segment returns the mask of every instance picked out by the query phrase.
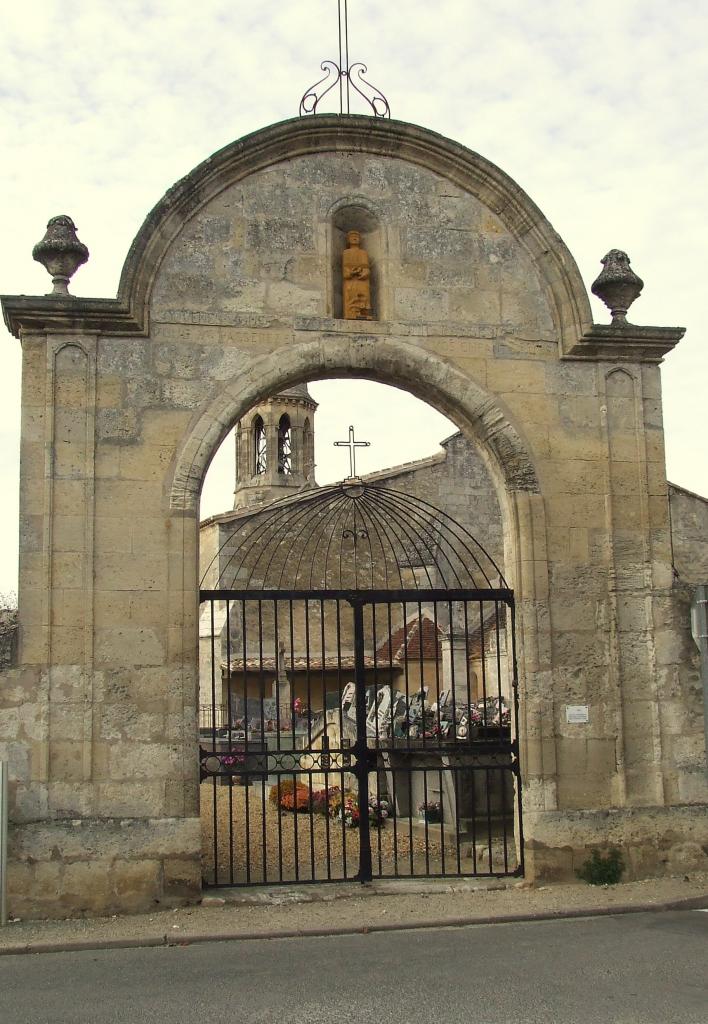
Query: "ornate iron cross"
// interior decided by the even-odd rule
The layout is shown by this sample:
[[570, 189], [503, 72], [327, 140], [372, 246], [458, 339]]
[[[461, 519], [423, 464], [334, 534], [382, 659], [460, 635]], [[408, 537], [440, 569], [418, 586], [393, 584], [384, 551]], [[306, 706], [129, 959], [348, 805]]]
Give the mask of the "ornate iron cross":
[[390, 108], [386, 97], [375, 87], [365, 80], [363, 76], [368, 70], [366, 65], [361, 62], [349, 63], [348, 0], [338, 0], [338, 26], [339, 58], [338, 63], [329, 59], [322, 62], [321, 69], [326, 72], [325, 76], [307, 90], [300, 101], [299, 114], [303, 116], [317, 113], [318, 104], [338, 83], [340, 115], [350, 115], [351, 88], [364, 99], [371, 109], [375, 117], [390, 117]]
[[355, 451], [357, 447], [366, 447], [370, 446], [370, 442], [366, 441], [356, 441], [354, 434], [354, 427], [349, 425], [349, 441], [333, 442], [334, 446], [339, 447], [348, 447], [350, 459], [350, 479], [356, 477]]

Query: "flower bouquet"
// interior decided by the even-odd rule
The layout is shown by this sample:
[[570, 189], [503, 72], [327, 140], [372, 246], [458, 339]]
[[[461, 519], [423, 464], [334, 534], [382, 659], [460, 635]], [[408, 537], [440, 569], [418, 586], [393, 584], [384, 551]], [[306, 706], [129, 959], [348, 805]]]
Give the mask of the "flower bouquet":
[[351, 793], [345, 793], [343, 800], [339, 809], [338, 816], [343, 822], [346, 827], [354, 829], [358, 827], [360, 816], [357, 798]]
[[311, 806], [313, 813], [333, 817], [341, 805], [341, 790], [337, 787], [330, 787], [328, 788], [315, 791], [312, 795]]
[[471, 705], [469, 709], [469, 724], [472, 726], [480, 726], [484, 724], [484, 716], [482, 708], [478, 705]]
[[370, 825], [377, 828], [382, 827], [386, 819], [390, 817], [392, 813], [392, 807], [388, 800], [370, 797], [368, 807]]
[[302, 698], [297, 697], [293, 700], [292, 707], [293, 716], [299, 718], [308, 716], [309, 710]]
[[[350, 791], [345, 792], [342, 799], [338, 790], [331, 804], [335, 809], [333, 816], [344, 822], [345, 826], [353, 829], [359, 827], [360, 817], [360, 812], [357, 795]], [[386, 820], [392, 815], [392, 807], [389, 801], [370, 797], [368, 803], [368, 816], [371, 827], [381, 828]]]
[[245, 754], [239, 753], [235, 754], [229, 754], [221, 756], [221, 763], [223, 768], [232, 768], [237, 765], [243, 765], [245, 762]]
[[310, 807], [310, 791], [309, 787], [301, 783], [286, 779], [280, 783], [280, 786], [272, 786], [268, 801], [284, 810], [299, 812], [307, 812]]
[[227, 780], [230, 785], [237, 785], [242, 783], [242, 778], [237, 772], [239, 768], [244, 767], [246, 758], [244, 753], [236, 753], [234, 754], [226, 754], [221, 756], [221, 767], [228, 772]]

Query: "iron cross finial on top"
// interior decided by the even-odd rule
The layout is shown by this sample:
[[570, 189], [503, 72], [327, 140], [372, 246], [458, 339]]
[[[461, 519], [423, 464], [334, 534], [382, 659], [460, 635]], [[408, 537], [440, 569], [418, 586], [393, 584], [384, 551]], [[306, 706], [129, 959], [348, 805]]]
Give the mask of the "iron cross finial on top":
[[339, 115], [350, 115], [351, 89], [362, 97], [372, 110], [374, 117], [390, 118], [390, 108], [386, 97], [362, 77], [368, 70], [366, 65], [361, 62], [350, 63], [349, 52], [348, 9], [348, 0], [338, 0], [338, 25], [339, 59], [338, 63], [329, 59], [322, 62], [321, 69], [326, 72], [325, 76], [308, 89], [300, 101], [299, 114], [303, 116], [316, 113], [321, 100], [337, 85], [339, 86]]
[[332, 443], [337, 447], [345, 447], [349, 448], [350, 466], [350, 475], [349, 479], [356, 478], [356, 463], [355, 456], [357, 447], [369, 447], [371, 442], [365, 441], [355, 441], [354, 427], [349, 425], [349, 437], [348, 441], [336, 442]]

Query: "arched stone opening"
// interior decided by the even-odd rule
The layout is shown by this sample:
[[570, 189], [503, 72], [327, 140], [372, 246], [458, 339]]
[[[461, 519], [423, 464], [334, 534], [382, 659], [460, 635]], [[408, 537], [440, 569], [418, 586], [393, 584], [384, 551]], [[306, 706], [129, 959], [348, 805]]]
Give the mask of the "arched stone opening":
[[501, 503], [506, 502], [509, 494], [516, 491], [538, 494], [540, 490], [537, 474], [527, 445], [501, 402], [449, 362], [434, 357], [402, 339], [341, 335], [316, 338], [243, 363], [243, 369], [194, 420], [177, 453], [172, 474], [169, 503], [172, 510], [196, 514], [203, 479], [213, 456], [234, 423], [261, 400], [298, 382], [335, 377], [362, 377], [400, 387], [431, 405], [452, 419], [471, 438], [478, 442], [495, 481]]
[[[253, 360], [193, 422], [191, 430], [183, 442], [175, 464], [170, 499], [172, 509], [198, 521], [199, 492], [211, 458], [234, 423], [257, 402], [296, 383], [337, 376], [368, 378], [403, 388], [449, 416], [478, 447], [494, 481], [502, 514], [504, 545], [504, 571], [517, 599], [517, 650], [521, 703], [519, 735], [525, 787], [529, 808], [547, 810], [556, 807], [556, 785], [553, 772], [543, 763], [542, 740], [551, 738], [554, 718], [551, 698], [540, 687], [548, 679], [550, 648], [547, 636], [547, 570], [542, 559], [546, 545], [544, 509], [532, 456], [502, 405], [476, 383], [448, 363], [424, 355], [401, 339], [326, 337], [281, 351], [270, 357]], [[184, 562], [184, 578], [195, 591], [198, 585], [196, 551], [194, 561]], [[185, 637], [185, 648], [193, 646], [192, 637]], [[527, 759], [535, 766], [531, 772], [525, 770]]]
[[259, 415], [254, 418], [252, 429], [252, 444], [253, 448], [252, 467], [252, 474], [256, 476], [265, 474], [267, 468], [268, 450], [266, 429], [262, 417]]

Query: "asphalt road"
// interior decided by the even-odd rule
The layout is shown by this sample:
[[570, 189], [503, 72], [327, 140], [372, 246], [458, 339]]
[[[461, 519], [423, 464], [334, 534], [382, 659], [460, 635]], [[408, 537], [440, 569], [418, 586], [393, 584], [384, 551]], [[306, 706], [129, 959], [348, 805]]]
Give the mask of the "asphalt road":
[[0, 1021], [4, 1024], [213, 1024], [325, 1024], [399, 1022], [424, 1024], [704, 1024], [708, 1021], [708, 913], [683, 911], [336, 937], [212, 943], [190, 946], [0, 957]]

